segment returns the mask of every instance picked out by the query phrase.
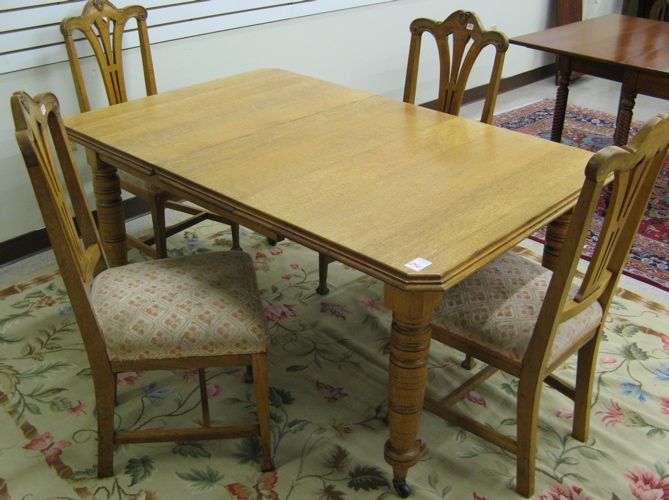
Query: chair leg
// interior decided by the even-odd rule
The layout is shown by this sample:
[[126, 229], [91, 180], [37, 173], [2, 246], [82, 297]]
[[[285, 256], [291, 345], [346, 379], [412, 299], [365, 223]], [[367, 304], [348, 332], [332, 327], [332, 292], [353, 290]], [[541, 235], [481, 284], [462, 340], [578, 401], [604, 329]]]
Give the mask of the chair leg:
[[328, 293], [329, 291], [327, 284], [328, 266], [333, 260], [325, 254], [319, 253], [319, 285], [316, 290], [318, 294], [324, 295]]
[[240, 242], [240, 227], [238, 223], [232, 223], [230, 224], [232, 239], [232, 245], [231, 250], [241, 251], [242, 249]]
[[516, 490], [522, 496], [529, 498], [533, 495], [535, 486], [536, 443], [539, 406], [542, 382], [538, 380], [525, 380], [521, 377], [518, 393], [517, 412], [517, 467]]
[[476, 366], [476, 361], [471, 355], [467, 354], [466, 353], [465, 359], [461, 362], [460, 366], [466, 370], [470, 370]]
[[582, 442], [586, 442], [589, 434], [590, 414], [592, 400], [592, 391], [596, 365], [596, 358], [601, 336], [599, 333], [578, 350], [577, 367], [575, 389], [573, 425], [572, 436], [576, 439]]
[[98, 477], [109, 477], [113, 476], [114, 427], [114, 412], [116, 397], [116, 375], [113, 376], [96, 386], [96, 398], [98, 429]]
[[201, 399], [201, 403], [203, 419], [203, 426], [207, 428], [211, 427], [211, 421], [210, 417], [208, 396], [206, 384], [206, 378], [205, 369], [201, 368], [198, 368], [198, 372], [200, 389]]
[[167, 247], [166, 242], [167, 238], [166, 229], [165, 200], [154, 197], [151, 197], [149, 201], [154, 234], [156, 251], [159, 258], [167, 258]]
[[257, 353], [252, 355], [252, 367], [254, 375], [255, 391], [258, 421], [263, 453], [263, 458], [261, 464], [261, 471], [266, 472], [275, 470], [275, 466], [271, 454], [271, 439], [270, 416], [269, 393], [267, 353]]
[[247, 383], [253, 383], [254, 379], [254, 375], [253, 368], [252, 366], [247, 366], [246, 371], [244, 375], [244, 382]]

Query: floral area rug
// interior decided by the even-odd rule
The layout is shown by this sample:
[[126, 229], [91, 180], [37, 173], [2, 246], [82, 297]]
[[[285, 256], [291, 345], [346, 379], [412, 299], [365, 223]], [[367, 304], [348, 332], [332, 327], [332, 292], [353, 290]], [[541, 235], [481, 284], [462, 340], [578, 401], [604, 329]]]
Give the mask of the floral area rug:
[[[0, 287], [0, 499], [68, 499], [163, 500], [204, 499], [345, 500], [395, 498], [390, 468], [383, 459], [383, 446], [387, 438], [387, 374], [390, 313], [383, 306], [383, 284], [337, 262], [330, 266], [330, 294], [316, 295], [318, 254], [288, 240], [272, 247], [257, 233], [243, 231], [242, 247], [253, 256], [273, 338], [270, 365], [273, 452], [277, 471], [262, 475], [257, 464], [260, 454], [257, 439], [122, 445], [115, 450], [114, 478], [96, 478], [96, 435], [95, 402], [87, 358], [62, 280], [54, 267]], [[667, 306], [622, 288], [613, 304], [599, 358], [593, 402], [591, 438], [583, 444], [570, 437], [572, 407], [569, 400], [547, 386], [543, 389], [539, 435], [536, 500], [669, 499], [669, 314]], [[409, 476], [416, 500], [515, 500], [515, 457], [425, 412], [419, 434], [427, 446]], [[118, 378], [117, 428], [129, 429], [189, 425], [200, 420], [197, 378], [190, 370], [158, 373], [128, 373]], [[516, 381], [499, 373], [457, 404], [493, 427], [513, 435]], [[253, 421], [252, 388], [242, 380], [242, 369], [209, 370], [207, 374], [212, 416], [225, 422]], [[170, 239], [170, 256], [227, 249], [231, 243], [227, 227], [208, 222]], [[428, 392], [434, 396], [446, 393], [468, 375], [459, 365], [462, 356], [437, 344], [432, 348]], [[560, 375], [572, 378], [575, 360], [568, 361]]]
[[[625, 269], [625, 273], [637, 279], [669, 291], [669, 161], [665, 161], [664, 168], [660, 174], [633, 246], [630, 257]], [[616, 117], [606, 113], [568, 105], [563, 135], [563, 143], [594, 152], [613, 143]], [[554, 105], [554, 99], [544, 99], [533, 104], [525, 106], [497, 115], [494, 120], [495, 125], [544, 138], [550, 140]], [[595, 219], [584, 256], [589, 257], [592, 253], [603, 219], [598, 215]], [[642, 127], [642, 122], [632, 122], [630, 138]], [[535, 234], [535, 239], [544, 242], [544, 231]]]

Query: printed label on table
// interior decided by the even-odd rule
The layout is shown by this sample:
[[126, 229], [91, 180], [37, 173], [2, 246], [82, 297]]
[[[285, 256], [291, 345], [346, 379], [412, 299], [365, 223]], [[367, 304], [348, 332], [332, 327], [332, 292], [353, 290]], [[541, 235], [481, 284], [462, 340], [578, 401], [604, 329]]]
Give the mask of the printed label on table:
[[423, 269], [432, 264], [431, 262], [421, 258], [417, 258], [412, 261], [406, 264], [405, 266], [416, 271], [419, 271]]

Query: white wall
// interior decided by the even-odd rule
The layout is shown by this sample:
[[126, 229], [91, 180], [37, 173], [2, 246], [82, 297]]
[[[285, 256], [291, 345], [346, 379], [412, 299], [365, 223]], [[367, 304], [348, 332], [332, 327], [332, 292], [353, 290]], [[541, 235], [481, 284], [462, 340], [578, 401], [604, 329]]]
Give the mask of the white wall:
[[[393, 2], [206, 35], [152, 45], [159, 92], [262, 67], [276, 67], [301, 73], [394, 98], [401, 99], [409, 37], [408, 25], [415, 17], [442, 19], [456, 9], [464, 7], [477, 13], [487, 27], [495, 24], [510, 37], [533, 32], [553, 25], [554, 0], [470, 0], [466, 2], [451, 0], [397, 0]], [[14, 128], [8, 104], [11, 93], [21, 89], [32, 95], [46, 91], [54, 92], [60, 100], [63, 116], [74, 114], [78, 111], [69, 68], [65, 62], [0, 75], [0, 94], [5, 103], [0, 118], [0, 242], [44, 227], [14, 136]], [[506, 57], [504, 77], [509, 77], [552, 62], [549, 55], [512, 45]], [[417, 103], [436, 98], [434, 87], [419, 89]], [[470, 88], [480, 85], [487, 71], [475, 71], [469, 83]], [[142, 87], [138, 77], [131, 84], [131, 97], [140, 97]], [[77, 154], [85, 181], [89, 184], [88, 169], [79, 150]], [[97, 72], [93, 60], [86, 60], [86, 71]], [[139, 56], [136, 52], [130, 51], [129, 65]], [[421, 74], [421, 83], [431, 79]], [[426, 61], [425, 67], [433, 65]]]
[[622, 9], [623, 0], [583, 0], [583, 18], [588, 19], [612, 13], [621, 13]]

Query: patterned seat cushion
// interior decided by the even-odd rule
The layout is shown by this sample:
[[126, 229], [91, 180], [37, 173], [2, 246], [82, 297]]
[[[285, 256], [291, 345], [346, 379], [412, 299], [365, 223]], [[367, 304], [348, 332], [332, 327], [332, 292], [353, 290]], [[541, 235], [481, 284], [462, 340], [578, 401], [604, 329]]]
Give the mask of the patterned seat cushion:
[[162, 359], [173, 357], [203, 356], [265, 352], [268, 347], [269, 336], [263, 307], [259, 297], [257, 281], [250, 256], [242, 251], [204, 253], [185, 257], [155, 260], [108, 269], [97, 276], [91, 289], [91, 300], [106, 343], [110, 360]]
[[[441, 305], [434, 315], [433, 324], [459, 339], [495, 354], [519, 366], [525, 354], [553, 272], [529, 260], [511, 252], [507, 252], [468, 278], [446, 291]], [[596, 301], [587, 309], [559, 326], [553, 345], [550, 362], [558, 358], [601, 321], [602, 311], [600, 304]], [[577, 293], [578, 287], [573, 284], [569, 294], [569, 301]]]

